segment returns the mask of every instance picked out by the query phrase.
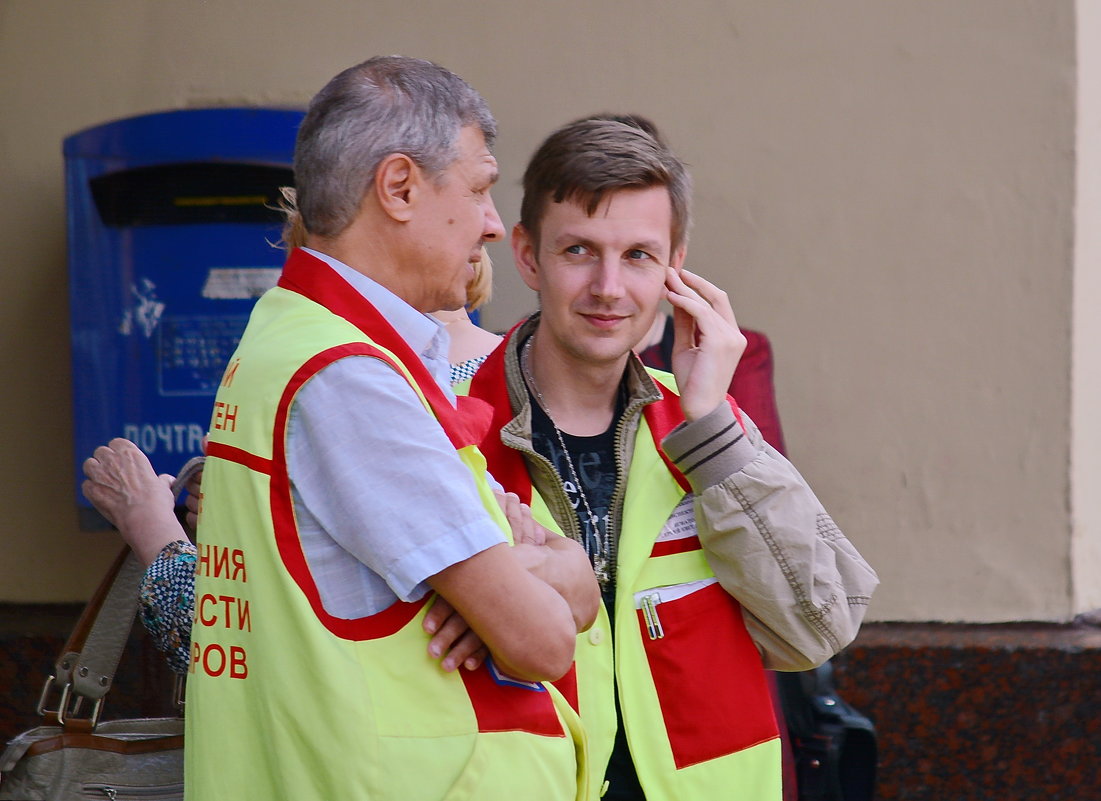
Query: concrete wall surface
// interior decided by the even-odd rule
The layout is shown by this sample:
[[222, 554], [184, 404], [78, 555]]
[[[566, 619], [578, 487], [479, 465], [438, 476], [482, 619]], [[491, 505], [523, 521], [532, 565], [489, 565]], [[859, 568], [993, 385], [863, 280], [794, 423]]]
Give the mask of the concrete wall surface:
[[[1072, 513], [1071, 453], [1092, 453], [1074, 438], [1098, 383], [1074, 391], [1072, 365], [1092, 363], [1088, 347], [1073, 337], [1096, 341], [1073, 294], [1097, 261], [1075, 247], [1076, 215], [1096, 218], [1098, 204], [1076, 204], [1077, 151], [1091, 147], [1077, 121], [1076, 7], [1072, 0], [967, 0], [963, 2], [848, 0], [825, 4], [731, 0], [544, 3], [316, 0], [311, 3], [3, 0], [0, 5], [0, 236], [7, 250], [0, 304], [8, 391], [0, 399], [7, 454], [0, 462], [0, 602], [79, 601], [88, 595], [117, 544], [112, 535], [78, 533], [71, 494], [72, 437], [61, 138], [110, 119], [164, 109], [233, 105], [302, 105], [334, 73], [373, 54], [399, 52], [431, 58], [458, 72], [483, 92], [500, 120], [498, 204], [507, 226], [516, 221], [524, 161], [553, 126], [595, 111], [635, 111], [652, 117], [695, 172], [697, 213], [688, 264], [730, 291], [741, 324], [767, 332], [775, 349], [778, 401], [791, 454], [847, 534], [878, 570], [883, 583], [870, 611], [870, 619], [962, 621], [1065, 620], [1099, 598], [1075, 589], [1074, 553], [1092, 554], [1101, 510], [1080, 504], [1080, 521]], [[504, 328], [535, 304], [513, 271], [507, 247], [494, 245], [498, 289], [483, 321]]]

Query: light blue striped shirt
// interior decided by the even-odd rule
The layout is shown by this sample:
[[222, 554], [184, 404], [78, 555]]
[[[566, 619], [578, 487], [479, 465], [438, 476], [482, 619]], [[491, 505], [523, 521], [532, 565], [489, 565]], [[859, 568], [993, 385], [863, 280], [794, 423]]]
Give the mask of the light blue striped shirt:
[[[288, 428], [288, 467], [297, 520], [306, 556], [326, 610], [337, 617], [354, 618], [381, 611], [397, 600], [416, 601], [428, 592], [427, 578], [506, 539], [481, 504], [473, 478], [441, 428], [403, 377], [382, 361], [371, 357], [354, 356], [338, 360], [308, 381], [291, 406]], [[439, 321], [418, 311], [378, 283], [323, 253], [307, 250], [330, 265], [376, 307], [419, 356], [452, 403], [455, 399], [449, 384], [448, 335]]]

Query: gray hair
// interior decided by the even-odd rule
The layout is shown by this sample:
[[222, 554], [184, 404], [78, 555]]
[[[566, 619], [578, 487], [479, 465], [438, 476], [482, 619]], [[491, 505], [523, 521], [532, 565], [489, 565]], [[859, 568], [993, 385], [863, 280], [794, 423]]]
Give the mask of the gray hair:
[[399, 56], [375, 57], [336, 75], [313, 99], [297, 134], [294, 163], [298, 208], [307, 231], [326, 238], [337, 236], [352, 222], [382, 160], [392, 153], [406, 154], [430, 176], [438, 176], [458, 157], [457, 140], [461, 128], [477, 125], [490, 148], [496, 136], [496, 123], [483, 97], [459, 76], [429, 61]]

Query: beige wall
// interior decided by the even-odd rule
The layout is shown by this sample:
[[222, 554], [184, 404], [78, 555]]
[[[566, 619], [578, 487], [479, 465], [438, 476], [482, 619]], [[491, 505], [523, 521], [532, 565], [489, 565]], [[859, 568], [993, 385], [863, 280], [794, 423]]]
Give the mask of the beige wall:
[[1073, 519], [1071, 560], [1075, 610], [1089, 610], [1101, 607], [1101, 491], [1101, 398], [1101, 271], [1101, 155], [1101, 58], [1101, 4], [1093, 0], [1077, 0], [1078, 91], [1076, 198], [1077, 229], [1074, 264], [1072, 452], [1072, 503]]
[[[779, 405], [793, 457], [884, 581], [870, 613], [876, 619], [961, 620], [1066, 619], [1094, 595], [1076, 588], [1071, 552], [1089, 554], [1101, 510], [1080, 505], [1072, 538], [1070, 457], [1092, 451], [1075, 445], [1091, 394], [1072, 393], [1072, 337], [1094, 334], [1072, 302], [1072, 289], [1089, 278], [1088, 250], [1075, 249], [1076, 108], [1075, 9], [1071, 0], [970, 0], [948, 3], [859, 0], [823, 4], [729, 0], [456, 4], [402, 0], [303, 3], [10, 0], [0, 3], [0, 231], [7, 246], [2, 320], [9, 391], [0, 400], [7, 450], [0, 472], [0, 600], [45, 601], [83, 598], [115, 544], [110, 536], [76, 533], [69, 483], [71, 448], [61, 138], [76, 130], [122, 116], [169, 108], [233, 104], [301, 104], [336, 71], [374, 53], [403, 52], [433, 58], [463, 75], [486, 95], [502, 123], [497, 151], [505, 178], [496, 196], [507, 224], [515, 221], [523, 161], [552, 126], [603, 109], [651, 114], [696, 172], [698, 210], [689, 263], [730, 290], [742, 324], [767, 331], [776, 349]], [[503, 327], [533, 305], [499, 246], [497, 297], [485, 321]], [[1079, 459], [1076, 478], [1093, 479], [1101, 470]], [[1074, 365], [1092, 359], [1080, 339]], [[1090, 487], [1077, 483], [1074, 498], [1090, 498]], [[1078, 219], [1098, 209], [1081, 202]]]

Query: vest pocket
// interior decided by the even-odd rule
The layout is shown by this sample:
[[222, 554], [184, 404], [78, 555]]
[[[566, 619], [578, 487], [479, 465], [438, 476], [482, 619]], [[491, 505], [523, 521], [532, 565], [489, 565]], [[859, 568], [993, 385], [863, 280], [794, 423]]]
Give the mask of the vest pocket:
[[442, 801], [470, 801], [479, 797], [479, 789], [482, 785], [488, 762], [486, 744], [481, 736], [474, 739], [473, 752], [462, 773], [443, 798]]
[[746, 631], [739, 604], [713, 578], [684, 584], [655, 588], [635, 593], [636, 616], [676, 769], [682, 768], [731, 754], [776, 737], [778, 732], [768, 687], [758, 651]]

